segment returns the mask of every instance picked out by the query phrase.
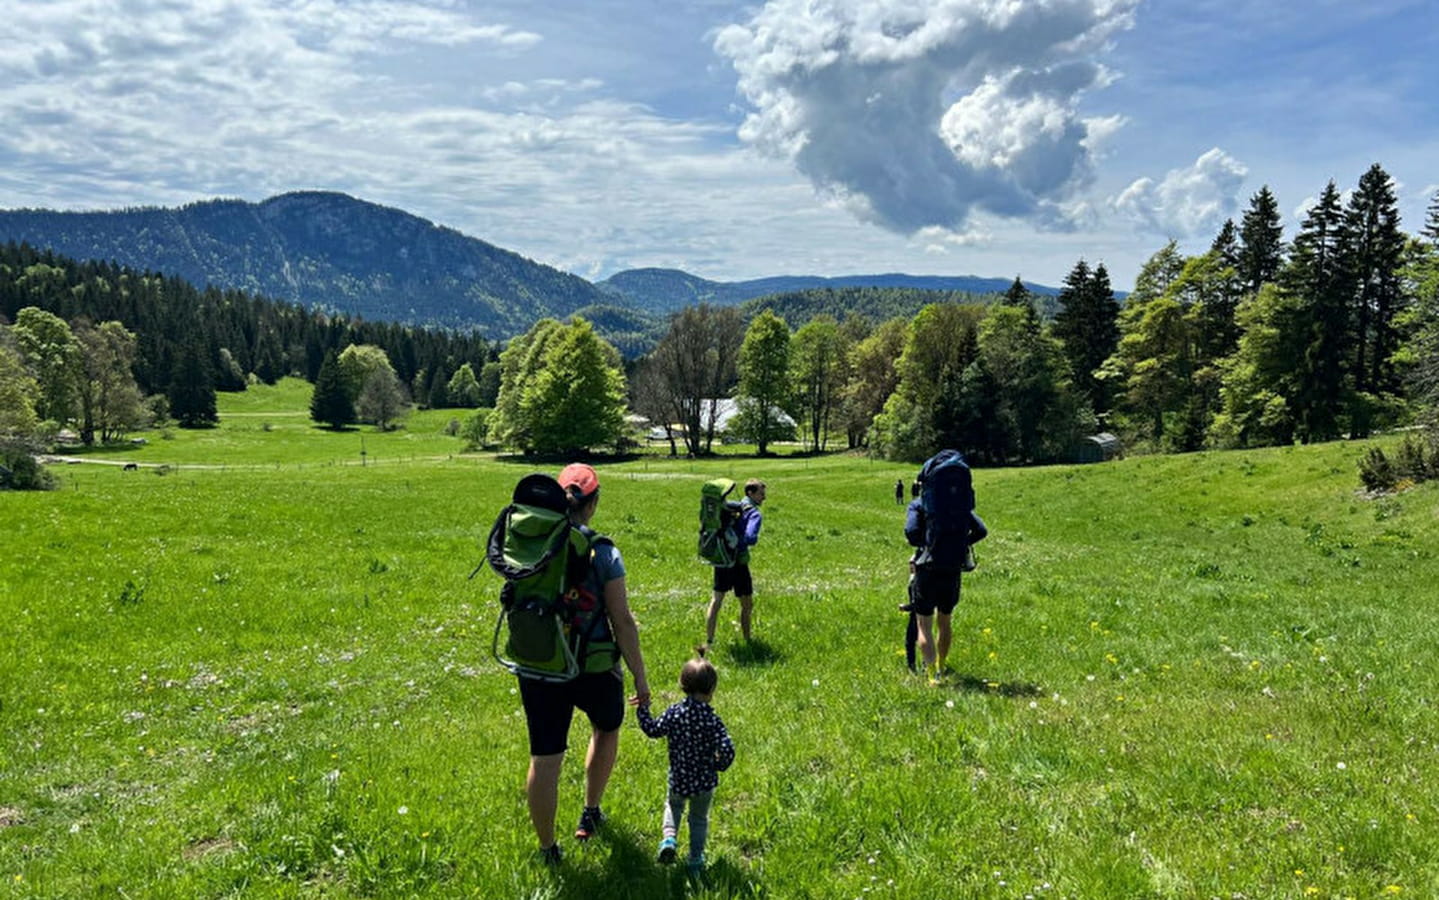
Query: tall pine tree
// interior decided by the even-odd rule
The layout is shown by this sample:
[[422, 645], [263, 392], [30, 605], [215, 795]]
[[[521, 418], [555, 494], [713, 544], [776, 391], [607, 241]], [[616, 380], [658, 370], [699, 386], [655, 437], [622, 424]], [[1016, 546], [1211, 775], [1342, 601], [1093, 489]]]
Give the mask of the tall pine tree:
[[1351, 358], [1350, 298], [1352, 281], [1346, 253], [1346, 228], [1339, 193], [1331, 180], [1304, 220], [1294, 243], [1293, 256], [1281, 279], [1285, 291], [1295, 297], [1296, 320], [1289, 324], [1305, 344], [1289, 402], [1295, 420], [1297, 435], [1304, 443], [1338, 437], [1340, 412], [1349, 404], [1348, 362]]
[[1277, 201], [1266, 184], [1251, 199], [1249, 209], [1245, 212], [1240, 229], [1239, 273], [1247, 292], [1256, 292], [1265, 283], [1272, 282], [1277, 278], [1283, 259], [1282, 225]]
[[1400, 340], [1394, 321], [1402, 302], [1400, 268], [1406, 239], [1399, 227], [1399, 215], [1392, 180], [1376, 162], [1362, 177], [1345, 211], [1349, 264], [1353, 281], [1353, 381], [1356, 392], [1371, 394], [1392, 394], [1399, 390], [1399, 376], [1391, 358]]
[[183, 346], [177, 358], [171, 381], [167, 393], [171, 414], [180, 426], [186, 428], [203, 428], [215, 426], [219, 422], [212, 369], [205, 349], [198, 339], [192, 339]]
[[1107, 389], [1096, 373], [1118, 346], [1119, 332], [1117, 322], [1119, 311], [1105, 267], [1101, 264], [1092, 271], [1082, 258], [1067, 276], [1058, 298], [1059, 309], [1054, 319], [1053, 336], [1061, 341], [1072, 370], [1073, 385], [1097, 413], [1109, 408]]
[[313, 421], [324, 424], [337, 431], [357, 421], [357, 414], [335, 351], [331, 349], [326, 353], [317, 375], [310, 405], [310, 416]]

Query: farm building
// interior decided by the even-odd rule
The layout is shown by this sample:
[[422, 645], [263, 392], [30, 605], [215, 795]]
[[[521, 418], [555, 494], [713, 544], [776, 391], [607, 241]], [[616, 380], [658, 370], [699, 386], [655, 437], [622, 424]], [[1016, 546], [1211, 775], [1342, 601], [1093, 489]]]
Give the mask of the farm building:
[[1083, 463], [1094, 463], [1106, 461], [1117, 458], [1122, 454], [1122, 446], [1120, 440], [1113, 433], [1104, 432], [1081, 439], [1075, 446], [1072, 454], [1074, 462]]

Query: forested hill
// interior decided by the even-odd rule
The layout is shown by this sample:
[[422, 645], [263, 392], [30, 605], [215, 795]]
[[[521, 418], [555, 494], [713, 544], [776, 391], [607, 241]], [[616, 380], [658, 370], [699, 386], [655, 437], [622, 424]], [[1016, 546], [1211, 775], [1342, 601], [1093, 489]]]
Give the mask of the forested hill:
[[235, 200], [206, 201], [177, 208], [142, 208], [108, 212], [0, 211], [0, 241], [25, 242], [75, 259], [109, 261], [137, 270], [162, 272], [201, 286], [211, 285], [375, 320], [480, 330], [493, 339], [521, 333], [542, 316], [566, 317], [582, 307], [614, 301], [590, 282], [410, 214], [333, 192], [299, 192], [280, 195], [258, 203]]
[[[760, 297], [821, 289], [873, 288], [878, 289], [906, 289], [930, 292], [955, 292], [968, 295], [984, 295], [1004, 292], [1012, 285], [1012, 279], [971, 276], [916, 276], [897, 273], [832, 277], [808, 276], [781, 276], [734, 282], [711, 281], [679, 270], [648, 268], [620, 272], [598, 283], [598, 287], [650, 313], [665, 315], [690, 305], [705, 302], [721, 305], [737, 305]], [[1026, 287], [1039, 297], [1054, 297], [1059, 289], [1027, 282]], [[864, 310], [855, 310], [871, 316]]]
[[[746, 320], [768, 308], [795, 330], [819, 315], [827, 315], [841, 321], [851, 314], [858, 315], [874, 323], [896, 318], [911, 319], [925, 306], [933, 303], [988, 304], [1002, 298], [1002, 292], [978, 293], [949, 290], [931, 290], [915, 288], [862, 286], [858, 287], [828, 287], [766, 295], [746, 301], [739, 306]], [[1042, 316], [1052, 316], [1053, 297], [1035, 294], [1034, 299], [1036, 308]]]

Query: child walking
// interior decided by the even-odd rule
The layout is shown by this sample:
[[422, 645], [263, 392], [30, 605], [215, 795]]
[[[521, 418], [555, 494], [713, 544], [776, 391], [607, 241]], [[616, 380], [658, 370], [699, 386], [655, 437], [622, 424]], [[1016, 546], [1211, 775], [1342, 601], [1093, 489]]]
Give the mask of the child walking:
[[722, 721], [710, 705], [717, 683], [717, 670], [704, 656], [702, 647], [699, 657], [686, 662], [680, 673], [680, 686], [686, 695], [685, 699], [671, 706], [657, 719], [651, 716], [648, 700], [637, 704], [638, 721], [644, 733], [651, 738], [667, 737], [669, 762], [668, 793], [663, 819], [663, 835], [658, 854], [659, 862], [670, 863], [675, 859], [678, 824], [688, 804], [689, 842], [688, 868], [695, 874], [702, 870], [713, 793], [718, 784], [718, 773], [729, 768], [734, 759], [734, 747]]

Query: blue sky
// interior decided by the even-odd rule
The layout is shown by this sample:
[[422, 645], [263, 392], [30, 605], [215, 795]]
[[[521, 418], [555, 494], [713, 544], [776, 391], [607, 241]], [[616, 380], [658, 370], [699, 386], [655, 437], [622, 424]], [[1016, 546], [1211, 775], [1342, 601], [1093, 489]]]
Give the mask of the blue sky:
[[637, 266], [675, 267], [722, 281], [785, 274], [978, 274], [1057, 284], [1079, 258], [1108, 265], [1116, 288], [1129, 289], [1140, 264], [1172, 236], [1188, 252], [1202, 252], [1225, 217], [1237, 217], [1263, 183], [1275, 190], [1291, 236], [1304, 206], [1332, 179], [1345, 191], [1376, 161], [1395, 178], [1405, 227], [1415, 231], [1439, 185], [1439, 10], [1433, 0], [1238, 2], [1230, 0], [784, 0], [747, 4], [714, 0], [373, 0], [0, 0], [0, 208], [104, 209], [232, 197], [255, 201], [300, 188], [336, 190], [404, 210], [592, 279]]

